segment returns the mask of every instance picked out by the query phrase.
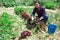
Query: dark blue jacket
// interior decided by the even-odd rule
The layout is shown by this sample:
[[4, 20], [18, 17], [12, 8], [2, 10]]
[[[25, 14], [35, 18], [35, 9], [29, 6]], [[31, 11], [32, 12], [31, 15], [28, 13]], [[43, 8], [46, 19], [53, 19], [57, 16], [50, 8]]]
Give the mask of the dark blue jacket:
[[45, 16], [46, 13], [44, 8], [42, 7], [41, 6], [39, 11], [36, 7], [35, 7], [32, 13], [33, 17], [34, 16], [36, 12], [39, 18]]

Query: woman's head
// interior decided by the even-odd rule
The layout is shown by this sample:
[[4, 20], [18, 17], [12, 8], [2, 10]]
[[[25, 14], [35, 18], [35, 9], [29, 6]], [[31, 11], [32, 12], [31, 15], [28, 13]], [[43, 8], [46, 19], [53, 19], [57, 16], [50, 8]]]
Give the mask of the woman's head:
[[39, 8], [40, 7], [40, 3], [36, 1], [35, 0], [34, 4], [36, 8]]

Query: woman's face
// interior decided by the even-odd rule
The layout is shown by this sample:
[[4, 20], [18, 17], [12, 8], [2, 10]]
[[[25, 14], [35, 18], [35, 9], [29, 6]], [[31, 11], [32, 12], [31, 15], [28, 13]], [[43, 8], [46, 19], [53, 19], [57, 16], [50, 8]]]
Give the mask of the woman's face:
[[38, 8], [40, 7], [40, 4], [39, 3], [35, 3], [35, 7]]

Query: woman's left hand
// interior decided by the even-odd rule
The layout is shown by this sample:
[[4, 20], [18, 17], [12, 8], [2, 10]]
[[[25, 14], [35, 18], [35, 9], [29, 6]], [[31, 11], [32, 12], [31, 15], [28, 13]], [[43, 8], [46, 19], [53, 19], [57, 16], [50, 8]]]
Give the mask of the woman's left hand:
[[39, 19], [42, 20], [44, 18], [42, 17]]

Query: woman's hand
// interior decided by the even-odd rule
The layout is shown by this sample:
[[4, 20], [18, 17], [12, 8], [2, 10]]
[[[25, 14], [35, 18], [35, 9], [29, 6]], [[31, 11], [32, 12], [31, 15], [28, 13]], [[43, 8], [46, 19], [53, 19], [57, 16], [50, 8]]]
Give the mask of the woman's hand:
[[39, 19], [42, 20], [44, 18], [42, 17]]
[[34, 17], [32, 15], [31, 18], [32, 22], [34, 19]]

